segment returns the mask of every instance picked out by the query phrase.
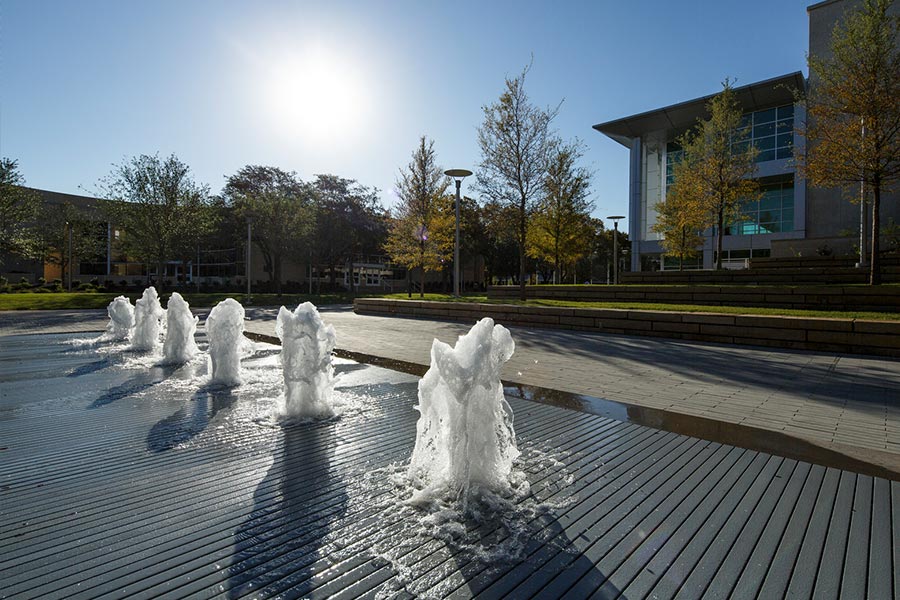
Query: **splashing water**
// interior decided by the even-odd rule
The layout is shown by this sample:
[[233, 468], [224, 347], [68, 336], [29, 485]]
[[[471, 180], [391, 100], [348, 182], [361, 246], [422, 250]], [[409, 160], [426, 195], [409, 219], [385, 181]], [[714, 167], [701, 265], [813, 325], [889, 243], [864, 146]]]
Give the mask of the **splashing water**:
[[328, 417], [334, 415], [332, 400], [334, 381], [332, 354], [336, 341], [335, 329], [324, 323], [315, 306], [308, 301], [297, 307], [293, 312], [282, 306], [277, 317], [276, 334], [282, 342], [282, 363], [285, 387], [285, 413], [289, 416], [304, 418]]
[[209, 354], [211, 365], [210, 383], [216, 383], [231, 386], [242, 384], [240, 361], [241, 344], [243, 339], [244, 319], [245, 312], [241, 304], [233, 299], [229, 298], [218, 303], [212, 310], [207, 318], [205, 323], [209, 345]]
[[164, 362], [170, 364], [182, 364], [191, 360], [199, 352], [194, 336], [199, 318], [192, 315], [188, 304], [178, 292], [173, 292], [168, 302], [166, 314], [167, 318], [166, 336], [163, 347]]
[[458, 339], [455, 349], [435, 338], [431, 352], [431, 367], [419, 383], [418, 392], [420, 417], [417, 426], [417, 438], [407, 474], [417, 491], [410, 500], [414, 503], [425, 503], [450, 497], [461, 500], [464, 513], [470, 492], [482, 489], [503, 494], [512, 491], [512, 463], [519, 455], [515, 439], [512, 410], [504, 398], [499, 372], [514, 352], [514, 343], [508, 330], [485, 317]]
[[141, 298], [136, 301], [134, 310], [135, 326], [132, 338], [132, 349], [140, 351], [150, 351], [158, 349], [161, 325], [160, 321], [165, 313], [160, 304], [155, 287], [151, 287], [145, 289]]
[[107, 326], [103, 339], [113, 341], [122, 341], [128, 339], [135, 325], [135, 310], [129, 299], [124, 296], [118, 296], [108, 304], [107, 310], [110, 320]]

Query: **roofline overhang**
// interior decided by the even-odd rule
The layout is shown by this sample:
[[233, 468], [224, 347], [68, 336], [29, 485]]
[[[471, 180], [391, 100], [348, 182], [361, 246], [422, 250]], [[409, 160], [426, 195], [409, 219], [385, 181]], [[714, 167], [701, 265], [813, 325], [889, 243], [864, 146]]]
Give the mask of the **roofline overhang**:
[[[648, 132], [661, 129], [672, 130], [684, 130], [696, 123], [697, 119], [706, 115], [706, 104], [719, 92], [698, 98], [595, 125], [591, 127], [630, 149], [633, 140]], [[801, 71], [788, 74], [734, 88], [740, 103], [745, 110], [764, 108], [793, 101], [793, 89], [802, 90], [805, 86], [805, 79]]]

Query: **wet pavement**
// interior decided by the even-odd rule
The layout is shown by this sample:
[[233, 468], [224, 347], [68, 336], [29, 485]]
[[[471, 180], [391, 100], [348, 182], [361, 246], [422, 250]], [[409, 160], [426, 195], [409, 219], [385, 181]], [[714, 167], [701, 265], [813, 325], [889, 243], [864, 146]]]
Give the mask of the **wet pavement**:
[[[277, 347], [255, 342], [242, 352], [243, 385], [233, 388], [210, 387], [203, 355], [181, 367], [159, 366], [157, 358], [94, 342], [90, 333], [5, 335], [0, 342], [0, 596], [29, 598], [328, 597], [638, 598], [713, 597], [892, 597], [900, 587], [900, 529], [900, 482], [647, 427], [625, 404], [523, 385], [506, 387], [522, 456], [516, 463], [531, 491], [508, 499], [499, 514], [452, 516], [407, 505], [400, 477], [415, 441], [416, 376], [340, 358], [336, 394], [344, 409], [338, 418], [308, 422], [285, 421], [276, 415], [282, 384]], [[415, 371], [421, 366], [394, 361], [389, 366]]]
[[[510, 326], [517, 348], [502, 374], [505, 382], [618, 403], [623, 408], [618, 412], [640, 422], [681, 432], [857, 470], [869, 463], [881, 474], [900, 471], [900, 361], [877, 357], [711, 344]], [[337, 328], [338, 347], [346, 356], [395, 368], [408, 363], [419, 373], [429, 362], [431, 341], [435, 338], [451, 343], [469, 328], [464, 324], [429, 320], [355, 315], [350, 306], [322, 307], [325, 320]], [[101, 330], [106, 322], [105, 311], [0, 312], [0, 333]], [[277, 308], [249, 308], [247, 332], [273, 337]], [[194, 311], [203, 317], [209, 310]]]

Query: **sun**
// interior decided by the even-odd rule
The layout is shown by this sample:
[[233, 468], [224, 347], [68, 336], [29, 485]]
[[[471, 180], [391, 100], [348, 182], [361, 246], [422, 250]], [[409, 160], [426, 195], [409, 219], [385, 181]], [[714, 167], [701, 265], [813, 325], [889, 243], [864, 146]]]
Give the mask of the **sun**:
[[367, 99], [365, 78], [361, 69], [347, 57], [320, 45], [314, 45], [294, 54], [277, 58], [272, 62], [265, 87], [266, 109], [270, 121], [281, 133], [291, 137], [296, 137], [298, 142], [305, 142], [332, 147], [341, 146], [355, 135], [363, 125]]

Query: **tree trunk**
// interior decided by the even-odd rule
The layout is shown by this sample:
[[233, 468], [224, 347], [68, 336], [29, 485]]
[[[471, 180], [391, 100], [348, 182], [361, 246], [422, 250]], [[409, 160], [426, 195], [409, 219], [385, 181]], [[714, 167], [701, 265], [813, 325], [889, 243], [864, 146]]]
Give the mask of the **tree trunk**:
[[681, 248], [679, 256], [679, 271], [683, 271], [684, 250], [686, 234], [683, 226], [682, 231], [681, 245], [680, 243]]
[[349, 261], [349, 287], [351, 294], [355, 292], [356, 288], [354, 274], [354, 264], [352, 256]]
[[275, 290], [276, 294], [280, 297], [282, 293], [282, 283], [281, 278], [282, 262], [282, 258], [279, 254], [273, 257], [273, 274], [274, 278]]
[[722, 266], [722, 255], [724, 226], [724, 211], [720, 209], [718, 212], [717, 223], [716, 257], [715, 270], [721, 270]]
[[157, 279], [156, 284], [157, 292], [161, 295], [165, 288], [164, 282], [165, 278], [165, 262], [158, 262], [157, 267]]
[[880, 177], [875, 176], [873, 183], [873, 200], [871, 253], [870, 268], [870, 276], [869, 281], [870, 285], [881, 285], [880, 259], [879, 255], [880, 249], [880, 217], [879, 213], [880, 209]]
[[425, 288], [425, 273], [424, 264], [422, 264], [420, 268], [420, 298], [424, 298]]
[[527, 225], [526, 214], [526, 200], [523, 196], [520, 201], [519, 238], [518, 242], [519, 250], [519, 277], [520, 299], [523, 303], [526, 299], [526, 284], [525, 277], [526, 267], [525, 263], [526, 259], [526, 229]]
[[411, 282], [411, 267], [407, 265], [406, 274], [406, 279], [408, 298], [411, 298], [412, 293]]

